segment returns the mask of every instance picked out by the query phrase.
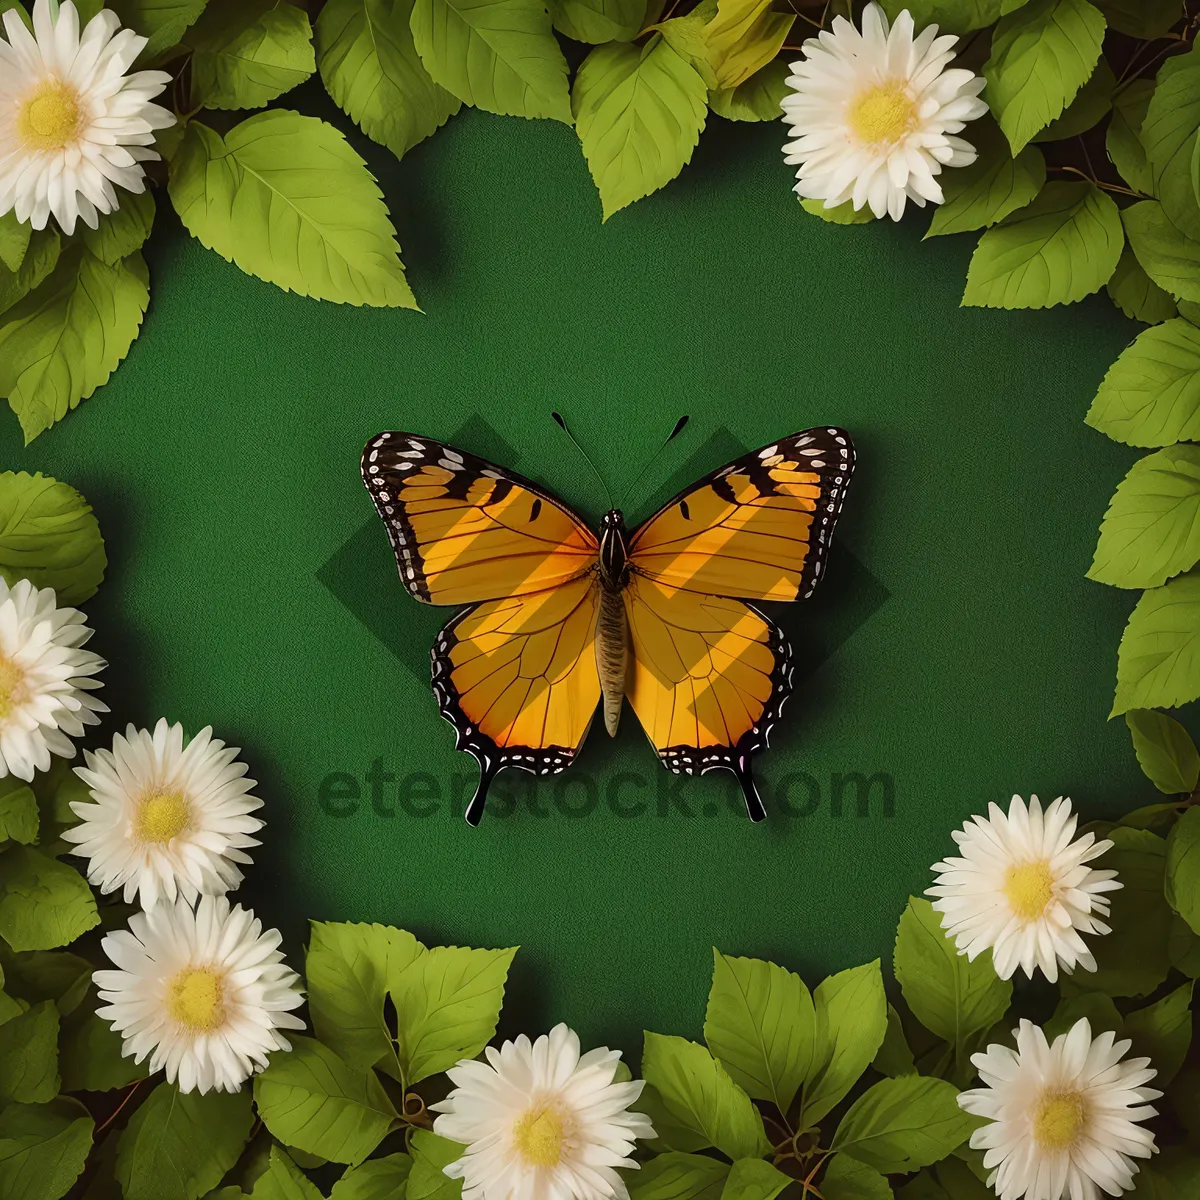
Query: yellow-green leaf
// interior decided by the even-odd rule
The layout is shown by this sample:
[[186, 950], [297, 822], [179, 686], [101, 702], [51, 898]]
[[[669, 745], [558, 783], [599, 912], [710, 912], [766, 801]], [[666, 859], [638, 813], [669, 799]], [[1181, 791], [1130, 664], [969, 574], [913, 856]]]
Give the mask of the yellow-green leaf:
[[321, 120], [278, 109], [249, 117], [223, 137], [199, 121], [192, 121], [171, 166], [170, 197], [185, 226], [198, 240], [247, 272], [287, 290], [340, 303], [386, 307], [417, 307], [401, 265], [394, 231], [375, 180], [341, 133]]
[[1119, 715], [1133, 708], [1164, 708], [1175, 707], [1200, 697], [1200, 572], [1192, 571], [1144, 593], [1130, 617], [1119, 645], [1116, 695], [1111, 715]]
[[591, 51], [576, 75], [572, 97], [577, 129], [589, 169], [600, 193], [604, 219], [670, 182], [690, 159], [705, 123], [708, 91], [699, 73], [660, 37], [654, 37], [643, 48], [632, 44], [609, 44]]
[[781, 50], [796, 19], [794, 13], [783, 13], [772, 11], [773, 0], [718, 0], [717, 13], [705, 30], [708, 60], [714, 72], [717, 88], [734, 88], [771, 62]]

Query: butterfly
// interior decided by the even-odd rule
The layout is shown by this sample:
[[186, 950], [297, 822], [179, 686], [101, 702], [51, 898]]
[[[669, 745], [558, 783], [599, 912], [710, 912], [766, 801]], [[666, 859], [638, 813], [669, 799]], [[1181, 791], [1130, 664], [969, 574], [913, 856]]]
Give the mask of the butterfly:
[[793, 686], [793, 654], [780, 628], [747, 601], [792, 601], [810, 596], [819, 581], [854, 466], [854, 448], [846, 431], [826, 426], [796, 433], [736, 459], [687, 488], [630, 533], [619, 508], [607, 511], [597, 532], [546, 489], [504, 468], [430, 438], [396, 431], [381, 432], [365, 446], [362, 477], [389, 536], [403, 586], [422, 603], [466, 607], [441, 630], [432, 649], [432, 681], [439, 708], [456, 730], [456, 745], [477, 759], [481, 777], [465, 819], [478, 825], [492, 778], [507, 766], [546, 776], [564, 771], [577, 757], [598, 709], [613, 736], [626, 699], [667, 770], [692, 775], [728, 768], [738, 779], [752, 821], [767, 815], [751, 774], [750, 757], [764, 748]]

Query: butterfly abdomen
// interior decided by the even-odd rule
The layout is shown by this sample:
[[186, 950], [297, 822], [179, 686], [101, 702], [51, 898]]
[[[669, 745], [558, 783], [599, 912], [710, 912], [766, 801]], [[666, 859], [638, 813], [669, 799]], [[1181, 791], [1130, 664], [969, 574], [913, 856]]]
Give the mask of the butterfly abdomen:
[[620, 590], [601, 584], [596, 644], [597, 665], [601, 686], [605, 727], [610, 736], [616, 735], [625, 692], [629, 658], [629, 634], [623, 597]]

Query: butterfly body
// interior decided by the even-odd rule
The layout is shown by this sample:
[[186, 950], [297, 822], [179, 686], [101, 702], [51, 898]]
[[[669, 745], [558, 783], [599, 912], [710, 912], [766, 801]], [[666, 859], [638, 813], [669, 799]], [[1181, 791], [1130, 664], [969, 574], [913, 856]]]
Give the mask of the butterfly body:
[[628, 554], [623, 514], [617, 509], [612, 509], [603, 517], [599, 539], [598, 571], [601, 589], [596, 641], [596, 657], [601, 686], [604, 723], [609, 735], [615, 738], [625, 697], [629, 658], [629, 632], [622, 593], [629, 581]]
[[506, 766], [544, 775], [564, 771], [578, 755], [598, 707], [612, 735], [627, 700], [667, 770], [690, 775], [726, 768], [736, 776], [752, 820], [766, 817], [751, 774], [750, 759], [764, 748], [794, 683], [792, 651], [780, 629], [748, 601], [806, 599], [818, 582], [855, 461], [847, 433], [829, 427], [802, 431], [735, 460], [698, 481], [630, 533], [616, 508], [605, 514], [597, 533], [542, 487], [510, 471], [427, 437], [392, 431], [379, 434], [364, 449], [362, 475], [392, 543], [401, 581], [412, 596], [428, 604], [469, 605], [442, 629], [432, 651], [432, 683], [442, 713], [456, 729], [456, 744], [479, 761], [481, 782], [465, 815], [478, 824], [490, 782]]

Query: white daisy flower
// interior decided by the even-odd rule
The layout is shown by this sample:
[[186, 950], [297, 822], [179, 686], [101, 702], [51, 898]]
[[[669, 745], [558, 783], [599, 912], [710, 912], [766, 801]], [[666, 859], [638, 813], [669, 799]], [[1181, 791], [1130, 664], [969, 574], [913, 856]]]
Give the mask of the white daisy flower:
[[1113, 870], [1096, 870], [1087, 864], [1112, 847], [1112, 841], [1097, 841], [1091, 832], [1075, 840], [1077, 821], [1068, 798], [1059, 798], [1043, 813], [1037, 797], [1031, 795], [1028, 809], [1020, 796], [1013, 796], [1007, 817], [994, 802], [987, 818], [975, 817], [952, 835], [963, 856], [943, 860], [931, 868], [940, 878], [925, 894], [938, 898], [931, 906], [942, 914], [942, 926], [955, 940], [958, 952], [971, 960], [990, 947], [998, 976], [1008, 980], [1019, 965], [1030, 978], [1038, 967], [1050, 982], [1057, 981], [1059, 965], [1069, 974], [1077, 965], [1094, 972], [1097, 963], [1080, 934], [1107, 934], [1111, 929], [1096, 916], [1108, 917], [1111, 902], [1102, 894], [1122, 888]]
[[160, 719], [152, 733], [129, 726], [125, 735], [115, 736], [112, 751], [85, 752], [85, 766], [74, 769], [90, 790], [93, 802], [71, 802], [80, 823], [62, 834], [77, 846], [73, 853], [89, 858], [88, 880], [105, 894], [121, 888], [127, 904], [138, 894], [143, 908], [151, 909], [160, 898], [194, 901], [199, 894], [219, 894], [236, 887], [244, 877], [236, 864], [253, 861], [243, 850], [260, 844], [253, 836], [265, 822], [251, 815], [263, 802], [250, 793], [256, 782], [246, 777], [247, 765], [236, 760], [239, 751], [214, 738], [208, 726], [185, 745], [182, 726]]
[[787, 83], [794, 90], [780, 102], [793, 140], [784, 146], [785, 162], [799, 166], [795, 191], [804, 198], [821, 200], [830, 209], [851, 200], [856, 211], [868, 204], [874, 216], [899, 220], [909, 198], [922, 208], [927, 201], [940, 205], [944, 196], [936, 177], [944, 166], [966, 166], [977, 158], [973, 145], [954, 135], [988, 110], [979, 96], [986, 82], [966, 69], [947, 69], [959, 39], [951, 35], [938, 37], [938, 26], [930, 25], [914, 38], [914, 20], [907, 10], [900, 13], [889, 33], [888, 19], [877, 3], [870, 3], [863, 13], [861, 34], [847, 18], [837, 16], [831, 29], [803, 43], [804, 58], [792, 63]]
[[240, 906], [231, 909], [226, 897], [203, 896], [195, 909], [182, 899], [130, 917], [130, 929], [107, 934], [101, 946], [118, 970], [99, 970], [92, 975], [105, 1006], [96, 1012], [124, 1037], [123, 1054], [141, 1062], [150, 1054], [150, 1071], [165, 1070], [167, 1080], [177, 1083], [180, 1091], [237, 1091], [246, 1079], [266, 1066], [268, 1053], [291, 1048], [280, 1029], [303, 1029], [304, 1022], [289, 1012], [303, 1004], [297, 974], [284, 965], [278, 930], [263, 931], [261, 922]]
[[1024, 1019], [1016, 1032], [1017, 1050], [996, 1043], [972, 1057], [985, 1087], [959, 1094], [959, 1104], [965, 1111], [990, 1121], [970, 1137], [971, 1148], [985, 1150], [984, 1167], [993, 1170], [988, 1182], [1002, 1200], [1098, 1200], [1102, 1192], [1113, 1197], [1132, 1189], [1137, 1159], [1147, 1159], [1157, 1151], [1153, 1134], [1138, 1124], [1157, 1114], [1148, 1103], [1163, 1093], [1144, 1086], [1157, 1075], [1148, 1058], [1123, 1059], [1132, 1042], [1117, 1042], [1110, 1031], [1094, 1039], [1086, 1018], [1049, 1044], [1042, 1029]]
[[71, 607], [58, 608], [53, 588], [37, 589], [24, 578], [11, 587], [0, 576], [0, 779], [11, 774], [28, 782], [36, 772], [50, 769], [52, 754], [69, 759], [75, 752], [71, 739], [82, 736], [85, 725], [96, 724], [108, 707], [89, 693], [103, 685], [93, 677], [107, 664], [97, 654], [81, 649], [94, 632], [84, 624], [84, 614]]
[[615, 1171], [638, 1166], [629, 1157], [636, 1139], [655, 1137], [649, 1118], [628, 1108], [642, 1092], [643, 1082], [615, 1082], [620, 1053], [601, 1047], [581, 1056], [579, 1037], [563, 1023], [531, 1044], [525, 1035], [486, 1051], [488, 1062], [464, 1060], [447, 1073], [456, 1087], [434, 1110], [440, 1112], [434, 1124], [436, 1133], [467, 1146], [464, 1156], [445, 1168], [446, 1175], [463, 1180], [463, 1200], [527, 1200], [532, 1196], [557, 1200], [628, 1200], [627, 1187]]
[[143, 163], [160, 157], [152, 148], [154, 131], [175, 124], [174, 114], [151, 102], [172, 78], [158, 70], [126, 74], [148, 40], [128, 29], [121, 30], [117, 14], [105, 8], [92, 18], [81, 34], [77, 9], [67, 0], [54, 12], [49, 0], [35, 0], [32, 34], [13, 8], [2, 15], [7, 41], [0, 37], [0, 216], [14, 209], [18, 220], [43, 229], [52, 213], [65, 233], [72, 234], [78, 217], [95, 229], [100, 215], [118, 208], [117, 186], [139, 194], [145, 189]]

